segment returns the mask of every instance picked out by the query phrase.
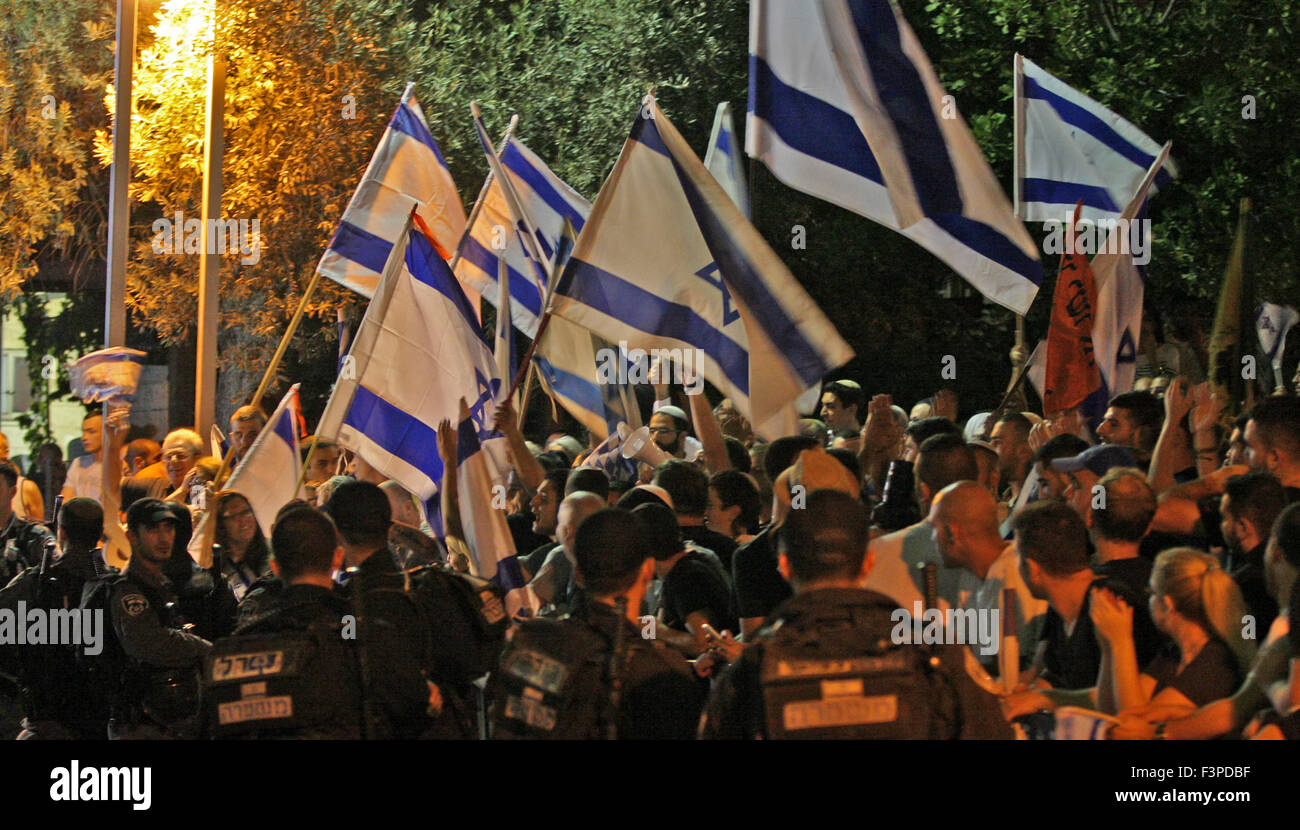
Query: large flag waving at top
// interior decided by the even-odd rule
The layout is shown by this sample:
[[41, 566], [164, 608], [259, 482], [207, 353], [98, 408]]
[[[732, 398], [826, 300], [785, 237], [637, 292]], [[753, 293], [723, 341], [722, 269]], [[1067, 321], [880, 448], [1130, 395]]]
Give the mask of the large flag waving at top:
[[[1142, 182], [1144, 175], [1162, 149], [1160, 145], [1122, 117], [1071, 87], [1022, 56], [1015, 55], [1017, 185], [1019, 215], [1027, 221], [1062, 221], [1078, 201], [1083, 201], [1082, 217], [1092, 221], [1118, 218]], [[1178, 170], [1171, 159], [1166, 159], [1150, 188], [1151, 194], [1170, 183]]]
[[792, 404], [799, 395], [819, 384], [824, 374], [848, 361], [854, 353], [697, 157], [650, 96], [646, 98], [619, 159], [601, 191], [555, 294], [555, 313], [583, 325], [612, 344], [626, 340], [630, 348], [695, 350], [695, 370], [729, 396], [757, 433], [770, 439], [795, 433], [797, 415]]
[[969, 130], [943, 88], [901, 12], [888, 0], [752, 0], [750, 23], [750, 82], [746, 153], [762, 161], [784, 183], [894, 229], [931, 251], [988, 298], [1022, 315], [1031, 304], [1043, 276], [1036, 245], [1017, 218]]
[[485, 437], [490, 430], [501, 380], [496, 377], [493, 353], [482, 337], [474, 313], [449, 268], [423, 234], [407, 225], [404, 244], [395, 247], [317, 428], [317, 435], [358, 453], [367, 463], [425, 501], [435, 494], [444, 469], [437, 450], [436, 427], [442, 420], [460, 424], [459, 399], [467, 399], [473, 423]]
[[[443, 260], [450, 257], [465, 230], [465, 212], [445, 161], [409, 84], [318, 266], [319, 273], [366, 297], [372, 297], [393, 246], [400, 240], [413, 204], [429, 230]], [[477, 309], [477, 297], [469, 298]]]
[[[298, 432], [300, 414], [299, 385], [295, 384], [290, 388], [270, 417], [251, 447], [222, 488], [237, 492], [245, 497], [263, 533], [269, 537], [277, 512], [296, 497], [302, 464]], [[204, 567], [211, 565], [202, 561], [206, 524], [212, 520], [214, 509], [205, 512], [191, 539], [188, 551]]]

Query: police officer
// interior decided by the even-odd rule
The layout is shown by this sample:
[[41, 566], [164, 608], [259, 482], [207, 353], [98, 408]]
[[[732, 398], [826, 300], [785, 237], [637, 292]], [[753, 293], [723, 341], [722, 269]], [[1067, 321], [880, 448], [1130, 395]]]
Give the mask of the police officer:
[[[104, 632], [87, 631], [78, 621], [73, 630], [79, 631], [83, 642], [14, 646], [24, 712], [23, 729], [18, 739], [103, 739], [106, 718], [87, 705], [90, 696], [76, 663], [76, 649], [96, 647], [91, 640]], [[97, 546], [103, 530], [103, 510], [94, 499], [76, 498], [63, 505], [59, 518], [57, 548], [51, 539], [40, 564], [26, 569], [0, 592], [0, 607], [16, 611], [20, 602], [31, 608], [64, 612], [78, 609], [85, 585], [108, 574]]]
[[573, 615], [521, 621], [489, 683], [493, 701], [494, 738], [625, 739], [689, 739], [694, 736], [704, 695], [682, 656], [655, 639], [655, 620], [638, 616], [647, 587], [656, 570], [639, 520], [629, 511], [608, 507], [589, 516], [577, 527], [574, 537], [575, 574], [588, 599]]
[[432, 726], [430, 710], [441, 710], [441, 694], [430, 684], [430, 672], [433, 662], [430, 624], [408, 592], [408, 580], [388, 548], [388, 533], [391, 522], [391, 505], [382, 490], [370, 482], [351, 481], [336, 488], [322, 509], [333, 520], [348, 568], [339, 592], [352, 606], [356, 624], [363, 686], [371, 715], [367, 717], [366, 738], [417, 738]]
[[862, 588], [871, 566], [867, 517], [860, 502], [838, 491], [818, 490], [809, 495], [803, 509], [791, 510], [781, 531], [779, 568], [796, 593], [771, 614], [755, 640], [716, 684], [700, 726], [701, 737], [717, 739], [784, 738], [1009, 738], [1011, 734], [1000, 713], [996, 698], [977, 687], [963, 669], [962, 646], [895, 644], [891, 635], [897, 625], [897, 604], [884, 595]]
[[134, 503], [127, 512], [127, 538], [133, 551], [125, 572], [88, 591], [82, 606], [95, 608], [104, 593], [113, 635], [94, 667], [109, 685], [110, 720], [108, 730], [110, 739], [191, 737], [197, 725], [198, 664], [212, 644], [185, 630], [185, 622], [176, 608], [176, 592], [162, 569], [171, 557], [178, 521], [166, 503], [158, 499], [143, 499]]
[[[281, 511], [272, 529], [271, 545], [275, 555], [270, 564], [284, 586], [259, 607], [258, 614], [240, 623], [232, 637], [216, 642], [204, 668], [210, 732], [215, 737], [274, 737], [356, 739], [363, 736], [363, 713], [360, 665], [351, 604], [333, 591], [333, 573], [343, 566], [344, 548], [338, 544], [335, 528], [329, 517], [301, 501]], [[246, 679], [230, 666], [246, 668], [256, 662], [262, 685], [250, 690]], [[299, 659], [280, 659], [292, 653]], [[276, 655], [269, 661], [263, 655]]]
[[19, 518], [12, 508], [13, 497], [18, 491], [19, 471], [9, 459], [0, 459], [0, 585], [6, 585], [22, 570], [39, 565], [47, 545], [53, 543], [53, 537], [43, 525], [25, 521]]

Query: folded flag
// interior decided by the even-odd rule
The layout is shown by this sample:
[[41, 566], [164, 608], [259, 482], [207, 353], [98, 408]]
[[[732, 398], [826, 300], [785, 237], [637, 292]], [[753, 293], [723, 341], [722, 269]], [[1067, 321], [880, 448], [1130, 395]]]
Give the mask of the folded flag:
[[612, 173], [606, 181], [555, 293], [555, 314], [584, 326], [611, 343], [626, 341], [629, 348], [655, 349], [683, 363], [689, 357], [692, 369], [714, 384], [752, 424], [756, 433], [771, 439], [796, 432], [795, 400], [827, 373], [852, 358], [852, 350], [678, 133], [652, 97], [647, 97]]
[[730, 102], [723, 102], [718, 105], [708, 147], [704, 159], [704, 165], [733, 200], [748, 220], [751, 216], [748, 192], [742, 165], [742, 150], [737, 143]]
[[[1047, 343], [1043, 403], [1044, 413], [1056, 413], [1076, 407], [1101, 386], [1101, 379], [1094, 352], [1092, 331], [1097, 295], [1095, 282], [1087, 256], [1070, 245], [1062, 256], [1061, 267], [1054, 290]], [[1081, 204], [1076, 206], [1074, 222], [1066, 233], [1072, 234], [1081, 213]]]
[[894, 229], [931, 251], [988, 298], [1022, 315], [1029, 307], [1043, 278], [1037, 247], [1013, 211], [975, 141], [896, 5], [886, 0], [823, 0], [814, 4], [793, 0], [752, 0], [750, 23], [750, 82], [746, 150], [786, 184]]

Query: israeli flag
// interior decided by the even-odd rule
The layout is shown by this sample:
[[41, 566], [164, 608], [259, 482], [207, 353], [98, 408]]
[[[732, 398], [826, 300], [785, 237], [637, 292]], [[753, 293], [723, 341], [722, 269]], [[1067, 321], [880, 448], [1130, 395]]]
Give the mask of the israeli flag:
[[[466, 227], [465, 213], [450, 172], [409, 84], [316, 270], [323, 275], [368, 298], [373, 297], [391, 250], [401, 239], [412, 205], [418, 205], [418, 213], [430, 232], [442, 258], [449, 259]], [[472, 296], [472, 305], [477, 311], [478, 297]]]
[[461, 423], [460, 398], [468, 401], [469, 416], [482, 440], [490, 436], [501, 380], [497, 375], [492, 350], [483, 338], [473, 308], [448, 267], [423, 234], [407, 225], [403, 233], [404, 244], [394, 247], [379, 285], [362, 321], [319, 424], [316, 434], [361, 455], [371, 466], [426, 502], [437, 493], [444, 467], [437, 450], [436, 427], [444, 420]]
[[1093, 325], [1093, 344], [1104, 387], [1085, 402], [1083, 410], [1086, 414], [1101, 415], [1109, 398], [1132, 389], [1136, 370], [1137, 347], [1140, 339], [1145, 286], [1143, 277], [1124, 238], [1142, 215], [1152, 185], [1165, 165], [1171, 145], [1167, 143], [1158, 153], [1120, 217], [1120, 221], [1111, 229], [1105, 248], [1093, 258], [1091, 265], [1097, 288], [1097, 303]]
[[[294, 384], [279, 403], [247, 453], [235, 469], [223, 489], [238, 492], [247, 500], [263, 533], [269, 536], [276, 516], [280, 509], [297, 497], [302, 468], [298, 428], [301, 410], [298, 384]], [[188, 551], [196, 561], [200, 561], [207, 524], [213, 520], [214, 510], [205, 511], [189, 543]]]
[[[459, 511], [473, 574], [494, 581], [506, 589], [506, 608], [511, 616], [524, 607], [536, 613], [539, 603], [523, 573], [504, 511], [493, 507], [493, 487], [499, 483], [499, 456], [482, 442], [478, 425], [468, 417], [459, 422], [457, 448], [456, 475]], [[486, 443], [504, 442], [504, 438], [495, 438]]]
[[[560, 243], [566, 218], [575, 230], [581, 230], [592, 207], [519, 140], [511, 136], [500, 155], [501, 165], [525, 218], [516, 224], [499, 180], [492, 176], [481, 200], [473, 225], [462, 239], [455, 268], [458, 278], [494, 303], [498, 300], [497, 280], [500, 257], [504, 257], [508, 267], [511, 317], [516, 328], [533, 339], [544, 311], [546, 287]], [[553, 318], [534, 356], [540, 377], [551, 395], [585, 427], [602, 438], [607, 434], [606, 416], [596, 372], [596, 353], [588, 331], [565, 320]]]
[[1256, 327], [1262, 350], [1269, 360], [1280, 366], [1285, 348], [1285, 340], [1290, 329], [1300, 318], [1300, 314], [1292, 307], [1265, 302], [1258, 307], [1256, 313]]
[[931, 251], [988, 298], [1022, 315], [1029, 308], [1043, 277], [1037, 247], [1012, 209], [975, 141], [900, 12], [887, 0], [752, 0], [750, 23], [750, 80], [746, 143], [747, 155], [761, 160], [781, 182], [894, 229]]
[[[1018, 53], [1015, 57], [1016, 123], [1016, 181], [1018, 213], [1025, 221], [1065, 222], [1079, 200], [1083, 202], [1082, 218], [1093, 221], [1117, 219], [1137, 191], [1146, 173], [1160, 152], [1162, 146], [1114, 112], [1072, 88]], [[1151, 194], [1168, 185], [1178, 172], [1172, 159], [1166, 159], [1150, 188]]]
[[555, 294], [555, 313], [585, 327], [611, 343], [626, 341], [629, 349], [662, 349], [714, 384], [748, 418], [757, 434], [772, 439], [796, 432], [795, 398], [820, 383], [822, 376], [852, 358], [851, 349], [686, 143], [652, 98], [647, 97], [614, 168], [601, 191]]
[[747, 219], [752, 218], [747, 187], [742, 167], [742, 151], [737, 143], [730, 102], [723, 102], [718, 105], [704, 161], [704, 165], [733, 200]]

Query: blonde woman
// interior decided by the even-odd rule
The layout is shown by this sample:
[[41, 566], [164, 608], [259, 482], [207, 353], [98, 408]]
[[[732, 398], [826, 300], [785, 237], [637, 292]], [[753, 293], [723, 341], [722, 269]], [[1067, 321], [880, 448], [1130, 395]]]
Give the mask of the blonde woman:
[[1097, 692], [1098, 708], [1111, 713], [1141, 708], [1150, 721], [1165, 721], [1185, 716], [1211, 701], [1231, 696], [1244, 678], [1255, 652], [1255, 641], [1243, 638], [1243, 618], [1247, 612], [1239, 589], [1213, 556], [1191, 548], [1172, 548], [1157, 556], [1150, 580], [1150, 609], [1155, 625], [1170, 637], [1172, 643], [1139, 671], [1132, 635], [1132, 608], [1111, 592], [1098, 589], [1091, 604], [1091, 615], [1102, 649], [1102, 664]]

